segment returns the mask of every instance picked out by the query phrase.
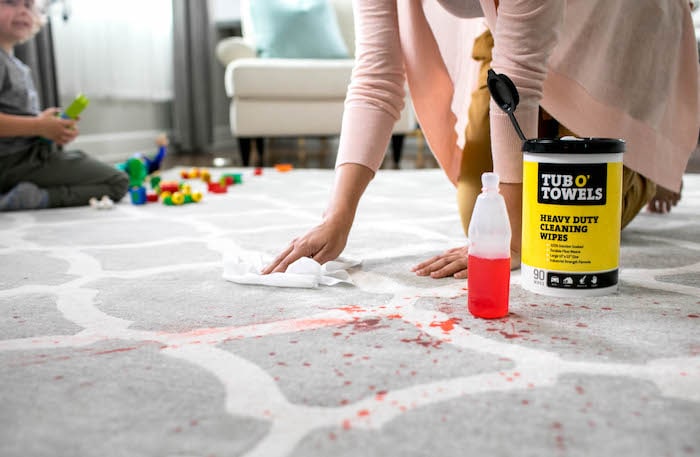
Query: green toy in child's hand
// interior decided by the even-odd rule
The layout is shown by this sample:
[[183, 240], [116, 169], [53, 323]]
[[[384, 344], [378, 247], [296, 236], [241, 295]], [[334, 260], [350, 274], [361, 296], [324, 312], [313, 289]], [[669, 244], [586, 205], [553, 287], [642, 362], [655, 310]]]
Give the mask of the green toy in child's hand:
[[67, 119], [77, 119], [82, 111], [87, 107], [89, 103], [89, 99], [83, 94], [79, 94], [73, 101], [65, 110], [61, 115], [62, 118]]

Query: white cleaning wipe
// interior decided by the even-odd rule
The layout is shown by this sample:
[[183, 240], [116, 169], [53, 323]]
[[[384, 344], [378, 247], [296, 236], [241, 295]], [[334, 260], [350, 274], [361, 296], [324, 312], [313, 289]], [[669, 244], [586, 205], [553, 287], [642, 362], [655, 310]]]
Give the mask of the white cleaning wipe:
[[261, 272], [266, 264], [260, 256], [252, 256], [248, 258], [236, 257], [224, 258], [224, 267], [223, 278], [236, 283], [245, 284], [264, 285], [278, 287], [307, 288], [315, 288], [321, 285], [334, 285], [340, 283], [353, 284], [347, 269], [358, 265], [362, 262], [339, 258], [337, 260], [328, 262], [322, 265], [310, 258], [306, 257], [301, 258], [290, 265], [284, 273], [271, 273], [263, 276]]

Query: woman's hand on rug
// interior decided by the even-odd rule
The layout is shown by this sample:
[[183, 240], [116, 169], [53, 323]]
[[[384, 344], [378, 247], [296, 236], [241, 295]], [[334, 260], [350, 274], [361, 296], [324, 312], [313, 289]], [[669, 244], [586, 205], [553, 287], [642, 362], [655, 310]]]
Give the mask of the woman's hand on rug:
[[681, 198], [681, 194], [672, 191], [660, 186], [657, 186], [657, 191], [647, 205], [648, 212], [665, 214], [670, 212], [672, 207], [677, 205], [678, 202]]
[[268, 265], [262, 270], [262, 274], [267, 274], [275, 272], [283, 272], [295, 261], [303, 257], [309, 257], [321, 264], [334, 260], [340, 255], [346, 245], [349, 232], [349, 228], [345, 228], [343, 224], [339, 224], [327, 219], [319, 225], [301, 237], [294, 239], [281, 254], [280, 254]]
[[450, 249], [439, 255], [433, 257], [411, 268], [411, 271], [415, 272], [418, 276], [429, 276], [433, 278], [441, 278], [449, 276], [453, 276], [458, 279], [462, 279], [467, 277], [468, 246], [456, 248]]
[[[411, 268], [418, 276], [429, 276], [433, 278], [443, 278], [448, 276], [452, 276], [457, 279], [465, 279], [468, 275], [468, 246], [455, 248], [450, 249], [439, 255], [433, 257]], [[511, 270], [517, 270], [520, 266], [520, 253], [511, 248]]]

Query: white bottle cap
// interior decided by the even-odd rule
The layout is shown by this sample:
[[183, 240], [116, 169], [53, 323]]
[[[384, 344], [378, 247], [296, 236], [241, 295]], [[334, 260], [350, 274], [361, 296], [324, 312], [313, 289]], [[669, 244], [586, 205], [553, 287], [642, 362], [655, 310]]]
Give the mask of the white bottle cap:
[[491, 172], [487, 172], [482, 174], [482, 190], [490, 190], [497, 191], [499, 184], [499, 175], [495, 173]]

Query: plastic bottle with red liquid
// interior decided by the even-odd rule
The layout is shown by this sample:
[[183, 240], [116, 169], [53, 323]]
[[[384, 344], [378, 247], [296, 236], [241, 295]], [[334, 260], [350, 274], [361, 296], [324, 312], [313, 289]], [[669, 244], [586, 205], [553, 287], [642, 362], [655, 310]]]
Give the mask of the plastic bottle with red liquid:
[[471, 314], [477, 317], [490, 319], [506, 316], [508, 312], [510, 281], [510, 252], [511, 230], [504, 198], [499, 192], [499, 178], [497, 174], [488, 172], [482, 175], [482, 192], [477, 198], [468, 230], [469, 246], [467, 287], [468, 287], [468, 308]]

